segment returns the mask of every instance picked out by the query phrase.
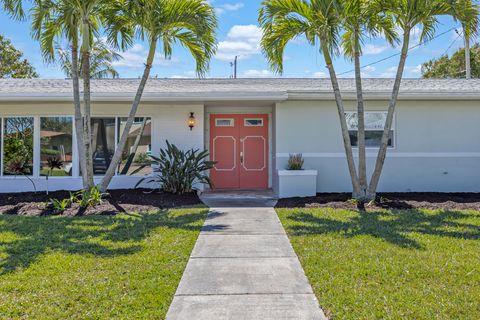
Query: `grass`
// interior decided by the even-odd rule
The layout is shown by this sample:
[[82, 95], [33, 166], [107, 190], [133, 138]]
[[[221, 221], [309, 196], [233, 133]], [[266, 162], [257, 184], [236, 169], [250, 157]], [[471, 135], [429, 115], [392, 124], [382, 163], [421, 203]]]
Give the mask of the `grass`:
[[363, 213], [347, 210], [323, 209], [303, 209], [278, 209], [277, 211], [321, 305], [328, 317], [336, 319], [480, 319], [480, 212], [466, 211], [390, 210]]
[[113, 216], [63, 217], [44, 217], [0, 216], [0, 319], [64, 319], [68, 318], [91, 319], [161, 319], [165, 316], [207, 213], [205, 208], [177, 209], [146, 215], [128, 214]]

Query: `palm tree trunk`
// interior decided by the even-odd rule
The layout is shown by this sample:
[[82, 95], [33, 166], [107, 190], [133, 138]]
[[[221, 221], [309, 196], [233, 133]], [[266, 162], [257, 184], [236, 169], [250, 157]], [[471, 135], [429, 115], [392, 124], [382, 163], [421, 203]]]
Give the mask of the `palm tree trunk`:
[[119, 174], [125, 175], [127, 174], [133, 162], [139, 145], [144, 132], [146, 126], [147, 118], [145, 117], [142, 122], [142, 124], [138, 131], [139, 131], [135, 139], [135, 141], [129, 153], [129, 156], [121, 173]]
[[130, 131], [134, 121], [146, 84], [150, 74], [155, 55], [157, 43], [157, 40], [154, 36], [150, 43], [150, 48], [145, 67], [143, 75], [141, 80], [127, 120], [127, 122], [121, 136], [111, 162], [100, 184], [100, 191], [105, 192], [108, 188], [111, 181], [121, 160], [123, 151], [125, 147], [128, 137]]
[[366, 194], [368, 186], [366, 168], [366, 157], [365, 134], [365, 115], [363, 94], [361, 73], [360, 58], [360, 46], [358, 37], [358, 33], [356, 36], [355, 51], [354, 55], [356, 88], [357, 94], [357, 108], [358, 130], [358, 154], [359, 158], [358, 162], [359, 170], [360, 197], [358, 200], [362, 202], [366, 201]]
[[82, 52], [82, 58], [84, 97], [84, 140], [86, 161], [87, 185], [87, 189], [90, 189], [94, 187], [93, 159], [91, 125], [91, 97], [90, 93], [91, 89], [90, 80], [90, 31], [88, 17], [84, 17], [82, 27], [83, 27]]
[[[336, 74], [330, 54], [328, 48], [322, 46], [321, 50], [322, 50], [325, 60], [329, 72], [339, 116], [340, 120], [341, 128], [344, 144], [345, 152], [346, 156], [353, 189], [353, 198], [357, 198], [359, 194], [360, 190], [359, 180], [357, 174], [351, 143], [346, 120], [345, 111], [337, 78]], [[322, 43], [326, 43], [323, 40]]]
[[84, 133], [83, 122], [80, 99], [80, 91], [78, 65], [78, 40], [76, 37], [72, 42], [72, 62], [71, 66], [73, 85], [74, 104], [75, 116], [75, 130], [77, 142], [77, 146], [81, 172], [83, 184], [83, 188], [87, 187], [88, 183], [86, 167], [86, 157], [84, 141]]
[[397, 102], [401, 83], [409, 50], [410, 35], [411, 29], [408, 28], [404, 31], [403, 44], [402, 50], [391, 98], [389, 104], [388, 112], [380, 147], [377, 158], [374, 171], [371, 178], [370, 184], [368, 189], [367, 196], [370, 200], [374, 200], [376, 197], [376, 192], [384, 164], [388, 147], [388, 143], [392, 126], [395, 109]]

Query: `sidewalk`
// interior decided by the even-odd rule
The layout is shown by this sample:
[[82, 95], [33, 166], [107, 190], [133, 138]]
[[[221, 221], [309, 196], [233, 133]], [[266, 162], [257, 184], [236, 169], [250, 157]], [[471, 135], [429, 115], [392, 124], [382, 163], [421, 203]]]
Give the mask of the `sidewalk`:
[[238, 199], [227, 202], [223, 199], [205, 199], [211, 210], [193, 251], [167, 316], [169, 320], [184, 319], [263, 319], [326, 319], [323, 314], [278, 218], [269, 199], [250, 200]]

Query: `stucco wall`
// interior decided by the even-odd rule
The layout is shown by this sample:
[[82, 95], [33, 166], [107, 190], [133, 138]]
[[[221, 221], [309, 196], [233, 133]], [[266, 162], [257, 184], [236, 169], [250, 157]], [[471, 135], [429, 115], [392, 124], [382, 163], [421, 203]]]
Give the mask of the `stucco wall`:
[[[184, 149], [196, 148], [200, 149], [204, 148], [204, 105], [173, 105], [146, 103], [141, 105], [137, 114], [138, 117], [152, 117], [152, 153], [157, 155], [161, 147], [165, 147], [165, 139]], [[41, 116], [73, 116], [73, 104], [55, 103], [41, 103], [37, 104], [24, 102], [19, 104], [0, 104], [0, 117], [13, 116], [33, 116], [37, 119]], [[73, 177], [51, 177], [49, 183], [49, 190], [77, 190], [81, 188], [81, 179], [79, 175], [78, 163], [74, 161]], [[92, 116], [108, 116], [127, 117], [130, 109], [130, 104], [126, 103], [109, 104], [105, 103], [93, 104]], [[23, 177], [0, 177], [0, 192], [9, 192], [32, 191], [33, 187], [29, 181]], [[140, 177], [125, 176], [116, 176], [111, 183], [111, 188], [132, 188], [137, 182]], [[38, 190], [45, 190], [45, 177], [39, 177], [38, 169], [33, 178]], [[197, 119], [197, 125], [191, 132], [186, 123], [191, 111], [194, 112]], [[38, 167], [39, 158], [37, 155], [33, 163]], [[39, 141], [37, 137], [34, 149], [39, 149]], [[36, 120], [36, 130], [38, 138], [38, 120]], [[76, 147], [73, 148], [74, 160], [76, 156]], [[40, 154], [34, 150], [34, 155]]]
[[[480, 127], [477, 122], [480, 117], [480, 101], [399, 101], [395, 117], [395, 149], [389, 149], [378, 191], [393, 192], [425, 191], [446, 192], [480, 192]], [[337, 111], [334, 102], [322, 101], [287, 101], [276, 105], [276, 155], [277, 169], [285, 169], [289, 153], [304, 153], [306, 168], [319, 170], [317, 186], [319, 192], [350, 192], [351, 186], [344, 151]], [[367, 101], [366, 111], [385, 111], [387, 105], [387, 101]], [[376, 158], [376, 149], [368, 149], [368, 162], [369, 177]], [[348, 101], [345, 110], [355, 111], [355, 103]]]

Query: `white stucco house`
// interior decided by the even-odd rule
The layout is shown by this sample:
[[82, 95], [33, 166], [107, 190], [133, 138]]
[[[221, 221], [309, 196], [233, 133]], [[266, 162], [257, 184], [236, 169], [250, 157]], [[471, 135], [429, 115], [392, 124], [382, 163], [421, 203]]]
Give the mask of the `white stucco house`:
[[[305, 159], [305, 169], [317, 170], [316, 192], [349, 192], [351, 188], [343, 147], [337, 111], [329, 79], [217, 79], [199, 80], [151, 79], [147, 85], [124, 159], [111, 185], [112, 188], [132, 188], [140, 177], [151, 172], [144, 160], [148, 154], [157, 154], [167, 140], [182, 148], [208, 149], [213, 159], [218, 162], [212, 176], [218, 188], [247, 189], [279, 189], [278, 170], [284, 170], [290, 153], [302, 153]], [[408, 79], [403, 81], [386, 162], [379, 189], [386, 192], [480, 192], [480, 80], [426, 80]], [[49, 158], [54, 157], [63, 161], [63, 168], [53, 170], [49, 183], [49, 190], [76, 190], [82, 188], [73, 128], [72, 86], [70, 80], [25, 80], [5, 79], [0, 81], [1, 158], [0, 179], [0, 192], [17, 192], [34, 190], [32, 184], [27, 178], [13, 173], [20, 162], [24, 171], [35, 183], [38, 190], [45, 189]], [[95, 174], [101, 176], [107, 166], [137, 87], [139, 80], [96, 80], [92, 81], [94, 160]], [[369, 170], [373, 167], [381, 129], [392, 87], [392, 79], [365, 79], [364, 84], [367, 115], [367, 137]], [[355, 144], [355, 87], [352, 79], [340, 80], [353, 140]], [[192, 112], [196, 120], [192, 131], [187, 124]]]

